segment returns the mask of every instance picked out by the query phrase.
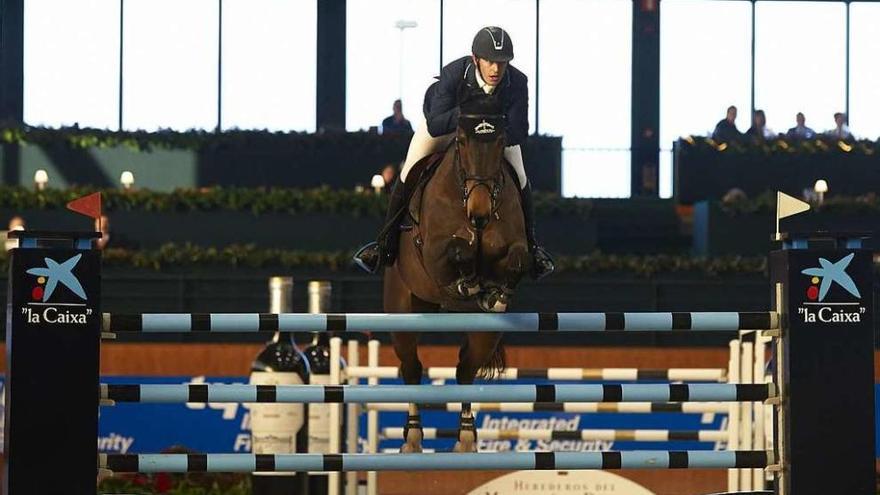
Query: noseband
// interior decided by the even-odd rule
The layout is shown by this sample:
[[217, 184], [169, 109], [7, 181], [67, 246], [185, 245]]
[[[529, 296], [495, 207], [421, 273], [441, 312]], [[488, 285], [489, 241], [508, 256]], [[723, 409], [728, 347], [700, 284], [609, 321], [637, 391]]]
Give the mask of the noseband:
[[[497, 172], [493, 175], [489, 176], [475, 175], [469, 175], [462, 165], [461, 154], [461, 144], [459, 139], [456, 135], [455, 142], [455, 148], [454, 165], [459, 188], [462, 194], [462, 204], [465, 208], [471, 195], [478, 187], [484, 187], [490, 195], [491, 205], [491, 216], [498, 217], [497, 211], [500, 205], [501, 195], [505, 182], [502, 166], [499, 166]], [[498, 120], [498, 115], [463, 114], [460, 118], [475, 119], [489, 119]], [[493, 128], [493, 133], [496, 132]]]

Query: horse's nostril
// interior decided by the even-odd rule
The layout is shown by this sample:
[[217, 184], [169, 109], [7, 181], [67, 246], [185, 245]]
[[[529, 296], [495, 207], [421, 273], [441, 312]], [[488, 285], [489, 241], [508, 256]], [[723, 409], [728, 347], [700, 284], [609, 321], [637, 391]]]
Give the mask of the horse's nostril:
[[478, 229], [484, 229], [489, 222], [489, 217], [477, 216], [479, 217], [473, 217], [470, 219], [473, 226]]

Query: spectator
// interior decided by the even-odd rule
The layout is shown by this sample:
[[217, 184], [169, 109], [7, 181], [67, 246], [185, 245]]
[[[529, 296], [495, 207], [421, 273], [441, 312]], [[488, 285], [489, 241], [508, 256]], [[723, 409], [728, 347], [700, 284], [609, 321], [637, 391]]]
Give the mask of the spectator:
[[742, 135], [736, 127], [737, 109], [735, 106], [730, 106], [727, 110], [726, 117], [718, 122], [713, 132], [712, 137], [715, 141], [724, 142], [738, 141]]
[[382, 134], [390, 135], [401, 134], [411, 134], [413, 131], [410, 121], [405, 118], [402, 111], [402, 103], [400, 99], [394, 101], [393, 106], [393, 114], [382, 121]]
[[[7, 230], [4, 234], [14, 231], [20, 231], [25, 230], [25, 223], [23, 218], [19, 216], [15, 216], [10, 219]], [[19, 239], [11, 239], [4, 235], [5, 241], [5, 247], [7, 251], [19, 247]]]
[[799, 112], [796, 116], [796, 126], [789, 129], [786, 136], [791, 139], [813, 139], [816, 135], [815, 131], [805, 125], [805, 117], [803, 113]]
[[384, 192], [390, 193], [392, 187], [397, 174], [397, 168], [392, 164], [388, 164], [381, 170], [381, 175], [385, 183]]
[[835, 128], [825, 133], [830, 137], [846, 140], [853, 139], [853, 136], [848, 126], [848, 119], [845, 113], [838, 112], [834, 114]]
[[752, 125], [745, 134], [749, 138], [753, 141], [758, 141], [758, 142], [773, 138], [775, 134], [766, 125], [766, 117], [763, 110], [755, 110], [753, 117], [753, 123]]

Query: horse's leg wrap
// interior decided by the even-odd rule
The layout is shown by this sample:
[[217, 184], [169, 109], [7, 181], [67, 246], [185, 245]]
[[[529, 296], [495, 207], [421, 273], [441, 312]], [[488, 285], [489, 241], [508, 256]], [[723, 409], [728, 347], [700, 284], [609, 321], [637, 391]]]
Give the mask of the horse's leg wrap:
[[454, 447], [454, 451], [459, 452], [477, 452], [477, 432], [475, 424], [475, 418], [472, 412], [470, 403], [463, 403], [460, 418], [458, 441]]
[[[408, 415], [407, 422], [405, 425], [403, 433], [404, 443], [401, 447], [401, 453], [417, 453], [422, 451], [421, 445], [423, 437], [423, 432], [421, 418], [417, 411], [416, 413]], [[415, 409], [413, 404], [410, 409]]]

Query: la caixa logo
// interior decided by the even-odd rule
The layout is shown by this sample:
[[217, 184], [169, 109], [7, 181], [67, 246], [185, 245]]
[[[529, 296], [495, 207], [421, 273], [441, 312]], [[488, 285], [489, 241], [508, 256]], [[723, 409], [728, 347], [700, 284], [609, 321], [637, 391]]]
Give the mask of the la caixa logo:
[[28, 323], [38, 324], [42, 323], [55, 324], [86, 324], [88, 316], [92, 315], [92, 309], [87, 307], [88, 296], [74, 271], [83, 254], [78, 254], [60, 263], [49, 257], [44, 257], [44, 265], [27, 269], [25, 273], [31, 277], [29, 300], [21, 310]]
[[802, 316], [805, 323], [860, 323], [862, 315], [866, 313], [866, 309], [862, 302], [862, 297], [854, 279], [846, 272], [856, 253], [851, 253], [834, 262], [822, 257], [818, 258], [818, 266], [803, 269], [801, 273], [809, 278], [809, 284], [806, 289], [804, 301], [798, 309], [798, 314]]

